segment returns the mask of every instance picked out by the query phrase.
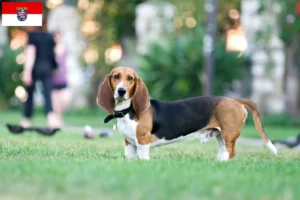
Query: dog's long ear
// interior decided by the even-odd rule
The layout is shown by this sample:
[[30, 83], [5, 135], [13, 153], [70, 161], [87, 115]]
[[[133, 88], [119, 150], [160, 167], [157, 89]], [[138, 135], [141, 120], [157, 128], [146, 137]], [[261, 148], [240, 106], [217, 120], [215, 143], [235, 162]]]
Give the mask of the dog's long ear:
[[133, 96], [132, 101], [133, 108], [138, 118], [146, 109], [150, 107], [150, 100], [147, 87], [145, 85], [143, 81], [138, 77], [137, 77], [135, 89], [135, 92]]
[[97, 97], [97, 104], [103, 108], [109, 113], [112, 114], [114, 111], [115, 104], [114, 97], [114, 93], [111, 87], [110, 80], [110, 75], [106, 75], [105, 79], [104, 80], [99, 87]]

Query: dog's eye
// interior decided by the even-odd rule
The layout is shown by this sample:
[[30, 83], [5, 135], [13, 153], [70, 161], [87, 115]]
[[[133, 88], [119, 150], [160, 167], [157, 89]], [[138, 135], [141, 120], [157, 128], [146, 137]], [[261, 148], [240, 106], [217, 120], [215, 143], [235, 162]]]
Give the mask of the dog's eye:
[[126, 79], [129, 81], [132, 81], [133, 79], [134, 78], [130, 76]]
[[119, 75], [115, 75], [113, 76], [115, 80], [117, 80], [121, 77]]

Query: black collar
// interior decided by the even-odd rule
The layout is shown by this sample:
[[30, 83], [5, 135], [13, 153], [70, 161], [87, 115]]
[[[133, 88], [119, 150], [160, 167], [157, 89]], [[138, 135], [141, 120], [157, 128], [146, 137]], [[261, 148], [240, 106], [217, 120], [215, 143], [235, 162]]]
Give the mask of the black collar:
[[110, 115], [109, 115], [104, 119], [104, 123], [107, 123], [111, 120], [115, 118], [121, 118], [125, 116], [127, 114], [132, 110], [131, 105], [130, 107], [120, 111], [114, 111], [114, 113]]

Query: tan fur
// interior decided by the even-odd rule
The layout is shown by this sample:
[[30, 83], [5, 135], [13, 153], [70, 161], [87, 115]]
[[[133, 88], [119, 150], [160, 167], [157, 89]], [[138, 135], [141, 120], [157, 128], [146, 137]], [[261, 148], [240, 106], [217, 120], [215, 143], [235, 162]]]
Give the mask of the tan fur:
[[143, 81], [139, 78], [137, 78], [135, 87], [135, 91], [134, 95], [132, 99], [132, 102], [133, 108], [138, 118], [140, 117], [140, 115], [150, 107], [150, 98], [148, 92], [148, 90], [145, 85]]
[[[125, 67], [117, 67], [112, 70], [110, 74], [110, 78], [113, 91], [115, 91], [117, 84], [122, 81], [124, 82], [124, 86], [129, 93], [129, 97], [132, 97], [134, 93], [134, 89], [136, 85], [137, 78], [138, 78], [136, 73], [133, 69]], [[119, 75], [119, 79], [114, 79], [115, 74], [116, 75]], [[126, 78], [131, 77], [134, 79], [131, 81], [130, 81]]]
[[267, 143], [269, 140], [267, 136], [262, 123], [261, 116], [256, 104], [252, 102], [247, 99], [235, 99], [235, 100], [244, 105], [250, 108], [253, 115], [254, 120], [256, 128], [260, 136], [264, 142], [265, 143]]
[[138, 125], [137, 126], [136, 136], [137, 136], [138, 143], [142, 145], [149, 144], [151, 141], [153, 137], [152, 132], [151, 134], [152, 126], [152, 111], [149, 106], [148, 109], [141, 114], [138, 121], [139, 121]]
[[125, 138], [125, 144], [126, 146], [130, 144]]
[[111, 76], [110, 73], [108, 76], [107, 74], [104, 80], [100, 86], [98, 90], [97, 101], [98, 105], [104, 108], [107, 112], [111, 114], [114, 112], [115, 102], [113, 95], [114, 92], [111, 86], [111, 79], [110, 81]]
[[224, 140], [227, 150], [231, 159], [234, 157], [236, 153], [235, 148], [235, 144], [238, 137], [240, 136], [241, 130], [243, 127], [247, 117], [247, 111], [244, 106], [245, 105], [250, 108], [253, 114], [256, 128], [259, 134], [265, 143], [269, 140], [263, 128], [259, 111], [256, 105], [252, 102], [246, 99], [237, 99], [223, 98], [218, 104], [215, 109], [215, 111], [209, 123], [203, 130], [205, 130], [217, 127], [221, 127], [221, 134]]
[[235, 146], [236, 140], [239, 136], [241, 132], [241, 130], [244, 124], [246, 115], [245, 114], [245, 110], [243, 105], [233, 99], [225, 98], [218, 103], [218, 104], [215, 109], [215, 116], [218, 121], [219, 125], [221, 129], [221, 134], [223, 138], [230, 158], [233, 158], [235, 155]]
[[213, 115], [210, 120], [210, 121], [207, 126], [202, 129], [203, 130], [214, 129], [212, 128], [220, 127], [219, 123], [215, 116]]

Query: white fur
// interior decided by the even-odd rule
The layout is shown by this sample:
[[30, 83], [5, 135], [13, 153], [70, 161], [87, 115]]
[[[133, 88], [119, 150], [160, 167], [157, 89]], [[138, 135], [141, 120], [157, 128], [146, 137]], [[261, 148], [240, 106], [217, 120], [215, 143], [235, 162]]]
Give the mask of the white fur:
[[144, 145], [137, 144], [139, 143], [136, 140], [137, 148], [137, 154], [139, 159], [144, 160], [150, 160], [149, 152], [150, 148], [150, 144]]
[[200, 130], [189, 134], [185, 136], [181, 136], [177, 138], [171, 140], [167, 140], [163, 138], [156, 141], [150, 144], [151, 149], [152, 148], [169, 144], [184, 141], [188, 141], [196, 139], [198, 139], [202, 142], [200, 143], [205, 143], [211, 139], [212, 138], [219, 134], [219, 132], [218, 131], [214, 131], [212, 136], [210, 136], [210, 130], [204, 130], [202, 131]]
[[216, 137], [218, 144], [218, 153], [216, 159], [216, 160], [221, 161], [228, 161], [229, 159], [229, 152], [228, 152], [226, 147], [225, 144], [224, 140], [221, 134], [217, 135]]
[[[118, 83], [115, 90], [114, 94], [114, 98], [117, 99], [120, 97], [118, 93], [118, 89], [120, 88], [124, 88], [124, 82], [122, 81]], [[126, 99], [128, 99], [129, 98], [128, 93], [128, 92], [127, 90], [123, 98]]]
[[128, 159], [133, 159], [137, 158], [137, 150], [136, 146], [132, 145], [133, 144], [129, 144], [125, 146], [125, 157]]
[[126, 140], [130, 143], [134, 145], [135, 145], [136, 141], [136, 128], [138, 123], [135, 121], [130, 119], [129, 114], [127, 114], [122, 118], [117, 118], [117, 127], [121, 135], [123, 135]]
[[273, 153], [277, 156], [279, 156], [277, 154], [277, 150], [275, 146], [272, 144], [270, 140], [269, 139], [267, 143], [265, 143], [265, 146]]
[[116, 101], [115, 111], [119, 111], [129, 108], [131, 104], [131, 99], [126, 99], [128, 100], [124, 100], [120, 102], [118, 102]]
[[150, 144], [144, 145], [140, 145], [138, 142], [136, 135], [136, 128], [138, 124], [137, 122], [129, 118], [129, 114], [127, 114], [122, 118], [118, 118], [117, 125], [119, 131], [130, 144], [125, 147], [125, 154], [126, 158], [131, 159], [136, 157], [136, 155], [137, 155], [139, 159], [145, 160], [149, 160], [150, 158], [149, 154]]
[[221, 132], [221, 128], [220, 127], [216, 127], [214, 128]]

